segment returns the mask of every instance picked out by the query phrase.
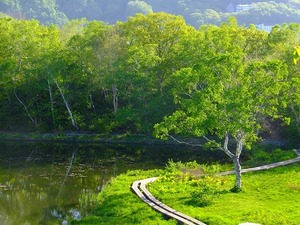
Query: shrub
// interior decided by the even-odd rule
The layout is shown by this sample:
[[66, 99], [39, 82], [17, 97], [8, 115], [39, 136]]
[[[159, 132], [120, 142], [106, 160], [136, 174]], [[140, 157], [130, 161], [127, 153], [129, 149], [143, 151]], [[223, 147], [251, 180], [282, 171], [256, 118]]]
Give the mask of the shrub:
[[252, 150], [251, 153], [252, 153], [249, 160], [247, 161], [247, 165], [250, 166], [256, 166], [271, 163], [287, 160], [295, 157], [295, 153], [292, 151], [282, 150], [279, 148], [270, 148], [269, 146], [267, 147], [259, 147], [255, 146]]
[[188, 203], [194, 206], [204, 207], [209, 205], [212, 204], [213, 200], [218, 194], [216, 189], [211, 186], [208, 185], [203, 187], [199, 190], [197, 190], [191, 193], [191, 199]]

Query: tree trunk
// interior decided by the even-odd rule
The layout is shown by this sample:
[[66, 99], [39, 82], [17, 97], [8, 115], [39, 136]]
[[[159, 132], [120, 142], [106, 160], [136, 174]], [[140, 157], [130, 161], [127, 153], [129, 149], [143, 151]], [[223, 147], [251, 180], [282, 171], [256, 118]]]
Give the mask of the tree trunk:
[[234, 156], [232, 159], [232, 160], [234, 164], [236, 179], [234, 189], [237, 190], [241, 189], [242, 187], [241, 171], [241, 167], [239, 159], [237, 156]]
[[243, 143], [244, 133], [240, 131], [235, 137], [236, 143], [236, 150], [234, 158], [233, 156], [232, 159], [234, 164], [236, 177], [236, 181], [235, 186], [233, 190], [236, 192], [240, 191], [242, 187], [241, 170], [240, 160], [241, 151], [242, 153]]
[[79, 127], [77, 125], [73, 116], [73, 114], [65, 97], [62, 91], [62, 90], [59, 85], [57, 81], [55, 81], [57, 88], [58, 88], [62, 98], [64, 102], [66, 107], [72, 123], [73, 127], [77, 130], [79, 130]]
[[19, 102], [24, 108], [24, 109], [26, 112], [31, 121], [35, 126], [37, 125], [36, 122], [31, 115], [28, 110], [26, 105], [25, 104], [18, 96], [16, 92], [16, 90], [14, 87], [14, 94], [16, 98]]
[[48, 87], [49, 94], [50, 100], [51, 111], [53, 123], [54, 127], [55, 125], [54, 107], [54, 103], [52, 89], [51, 87], [49, 78], [47, 79]]
[[114, 86], [112, 87], [113, 97], [113, 101], [114, 113], [117, 113], [118, 109], [118, 90], [116, 86]]
[[92, 109], [95, 110], [95, 107], [93, 99], [92, 94], [89, 94], [89, 97]]
[[293, 102], [290, 106], [291, 110], [295, 117], [296, 122], [296, 126], [299, 127], [300, 123], [300, 104], [298, 104], [298, 110], [294, 108], [296, 107], [294, 106]]
[[223, 146], [221, 149], [222, 150], [230, 157], [233, 162], [235, 170], [236, 179], [234, 187], [232, 190], [232, 191], [236, 192], [240, 191], [242, 187], [241, 168], [240, 161], [239, 161], [243, 146], [243, 140], [244, 136], [243, 132], [240, 131], [234, 138], [235, 138], [236, 144], [236, 149], [235, 154], [230, 151], [228, 147], [229, 139], [229, 135], [230, 134], [226, 133]]

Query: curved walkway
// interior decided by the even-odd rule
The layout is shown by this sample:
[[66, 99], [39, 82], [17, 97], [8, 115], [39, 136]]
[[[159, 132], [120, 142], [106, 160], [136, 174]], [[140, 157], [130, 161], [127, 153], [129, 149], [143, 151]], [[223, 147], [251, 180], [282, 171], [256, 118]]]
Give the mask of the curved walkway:
[[150, 178], [133, 182], [132, 186], [131, 187], [136, 194], [146, 203], [153, 208], [166, 216], [177, 220], [178, 221], [188, 225], [205, 225], [204, 223], [186, 215], [179, 212], [169, 207], [158, 200], [147, 190], [146, 185], [147, 184], [156, 180], [157, 178], [158, 177], [154, 177]]
[[[136, 181], [131, 185], [132, 190], [134, 191], [136, 195], [138, 195], [141, 199], [143, 201], [156, 210], [168, 217], [175, 219], [180, 222], [189, 225], [206, 225], [206, 224], [196, 219], [179, 212], [169, 207], [158, 200], [147, 190], [146, 185], [151, 182], [155, 181], [158, 177], [153, 177], [147, 179]], [[293, 159], [288, 160], [270, 164], [241, 170], [242, 173], [251, 172], [269, 169], [299, 162], [300, 162], [300, 154], [299, 156]], [[218, 174], [220, 175], [226, 175], [233, 174], [236, 172], [232, 171], [227, 171], [229, 172], [224, 172]]]

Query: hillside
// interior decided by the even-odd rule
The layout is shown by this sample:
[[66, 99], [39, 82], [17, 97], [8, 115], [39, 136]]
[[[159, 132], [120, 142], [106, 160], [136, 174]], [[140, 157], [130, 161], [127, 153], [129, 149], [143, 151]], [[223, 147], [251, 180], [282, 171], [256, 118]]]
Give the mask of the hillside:
[[183, 16], [187, 22], [197, 28], [204, 24], [214, 24], [218, 25], [227, 20], [229, 16], [235, 16], [240, 24], [248, 25], [251, 24], [264, 24], [271, 25], [294, 22], [299, 24], [300, 20], [300, 0], [294, 0], [269, 1], [237, 0], [226, 0], [222, 1], [214, 0], [147, 0], [141, 1], [135, 0], [131, 1], [119, 0], [46, 0], [41, 1], [35, 0], [28, 0], [24, 1], [14, 0], [0, 0], [0, 12], [16, 18], [27, 19], [36, 19], [45, 25], [54, 24], [63, 25], [69, 20], [83, 18], [90, 20], [100, 20], [112, 24], [116, 23], [116, 21], [126, 21], [129, 16], [133, 16], [137, 13], [159, 12], [162, 11], [169, 13]]

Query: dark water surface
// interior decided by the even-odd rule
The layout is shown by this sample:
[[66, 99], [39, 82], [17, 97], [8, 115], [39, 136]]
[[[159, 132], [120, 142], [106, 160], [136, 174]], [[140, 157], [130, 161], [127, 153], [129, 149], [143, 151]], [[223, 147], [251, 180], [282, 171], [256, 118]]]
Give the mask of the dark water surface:
[[225, 158], [210, 152], [197, 149], [186, 149], [185, 146], [162, 146], [114, 145], [92, 144], [74, 144], [43, 142], [0, 142], [0, 225], [13, 225], [62, 224], [67, 225], [69, 220], [78, 219], [87, 214], [93, 205], [96, 194], [100, 192], [111, 178], [129, 170], [139, 169], [143, 170], [157, 168], [163, 168], [169, 159], [182, 162], [195, 160], [200, 163], [214, 162], [218, 157]]

